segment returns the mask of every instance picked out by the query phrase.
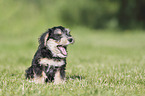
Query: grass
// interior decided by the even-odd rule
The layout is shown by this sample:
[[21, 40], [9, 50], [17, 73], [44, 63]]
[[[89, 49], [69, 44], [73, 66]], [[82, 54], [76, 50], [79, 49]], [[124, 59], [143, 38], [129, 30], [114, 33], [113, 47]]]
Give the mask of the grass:
[[48, 95], [53, 96], [73, 96], [75, 95], [88, 96], [144, 96], [145, 94], [145, 69], [144, 71], [145, 65], [145, 42], [144, 44], [145, 38], [144, 39], [145, 33], [136, 31], [132, 32], [127, 31], [121, 33], [113, 31], [101, 30], [91, 30], [83, 28], [72, 28], [72, 33], [75, 38], [75, 45], [70, 45], [68, 49], [69, 55], [67, 59], [68, 63], [66, 72], [66, 76], [67, 80], [65, 84], [55, 85], [53, 83], [45, 84], [37, 84], [26, 81], [24, 74], [25, 74], [25, 70], [29, 67], [34, 54], [37, 49], [38, 44], [37, 39], [43, 31], [38, 30], [34, 32], [20, 33], [15, 33], [7, 32], [7, 34], [1, 34], [0, 37], [0, 95], [5, 96], [13, 95], [16, 96], [26, 95], [27, 96], [31, 95], [32, 96], [44, 96]]

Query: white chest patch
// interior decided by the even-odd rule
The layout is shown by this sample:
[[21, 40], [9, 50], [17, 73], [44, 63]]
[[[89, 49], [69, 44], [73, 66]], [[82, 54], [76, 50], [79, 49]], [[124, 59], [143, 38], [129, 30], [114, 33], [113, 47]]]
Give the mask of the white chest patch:
[[55, 61], [51, 59], [45, 58], [41, 58], [39, 63], [43, 65], [47, 65], [48, 63], [48, 65], [57, 66], [61, 66], [65, 64], [64, 60], [56, 61]]

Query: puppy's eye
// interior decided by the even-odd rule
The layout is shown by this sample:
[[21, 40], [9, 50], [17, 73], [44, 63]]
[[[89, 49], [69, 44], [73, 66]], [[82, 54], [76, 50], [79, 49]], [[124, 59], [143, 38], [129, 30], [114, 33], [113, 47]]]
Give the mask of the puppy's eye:
[[67, 36], [71, 36], [70, 32], [69, 30], [66, 34]]
[[62, 35], [61, 37], [61, 34], [55, 34], [54, 38], [57, 40], [61, 39]]

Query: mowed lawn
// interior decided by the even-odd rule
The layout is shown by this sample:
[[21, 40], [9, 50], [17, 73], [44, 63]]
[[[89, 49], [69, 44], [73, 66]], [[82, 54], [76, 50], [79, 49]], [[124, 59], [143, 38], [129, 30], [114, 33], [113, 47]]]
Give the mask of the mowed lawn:
[[32, 30], [32, 32], [27, 32], [27, 30], [22, 30], [22, 32], [11, 33], [11, 32], [4, 33], [0, 35], [0, 95], [5, 96], [23, 96], [21, 95], [28, 96], [145, 96], [145, 33], [138, 31], [126, 31], [122, 32], [103, 30], [93, 30], [82, 28], [75, 28], [71, 30], [76, 42], [68, 47], [68, 55], [67, 62], [68, 62], [66, 70], [66, 84], [54, 85], [53, 83], [45, 84], [37, 84], [28, 82], [25, 78], [25, 70], [31, 65], [31, 61], [36, 50], [38, 46], [38, 38], [45, 30]]

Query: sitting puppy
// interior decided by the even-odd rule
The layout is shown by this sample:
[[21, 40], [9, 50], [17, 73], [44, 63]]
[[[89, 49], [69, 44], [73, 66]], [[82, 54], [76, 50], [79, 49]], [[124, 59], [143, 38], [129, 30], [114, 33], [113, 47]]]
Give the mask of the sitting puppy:
[[63, 82], [65, 77], [66, 58], [67, 56], [67, 45], [68, 45], [74, 42], [74, 41], [71, 35], [70, 34], [70, 30], [65, 28], [61, 26], [57, 26], [59, 27], [54, 27], [48, 30], [47, 32], [43, 33], [39, 40], [39, 45], [38, 49], [33, 58], [31, 67], [29, 67], [26, 71], [26, 78], [31, 80], [37, 83], [52, 82], [53, 80], [55, 84], [57, 84]]

